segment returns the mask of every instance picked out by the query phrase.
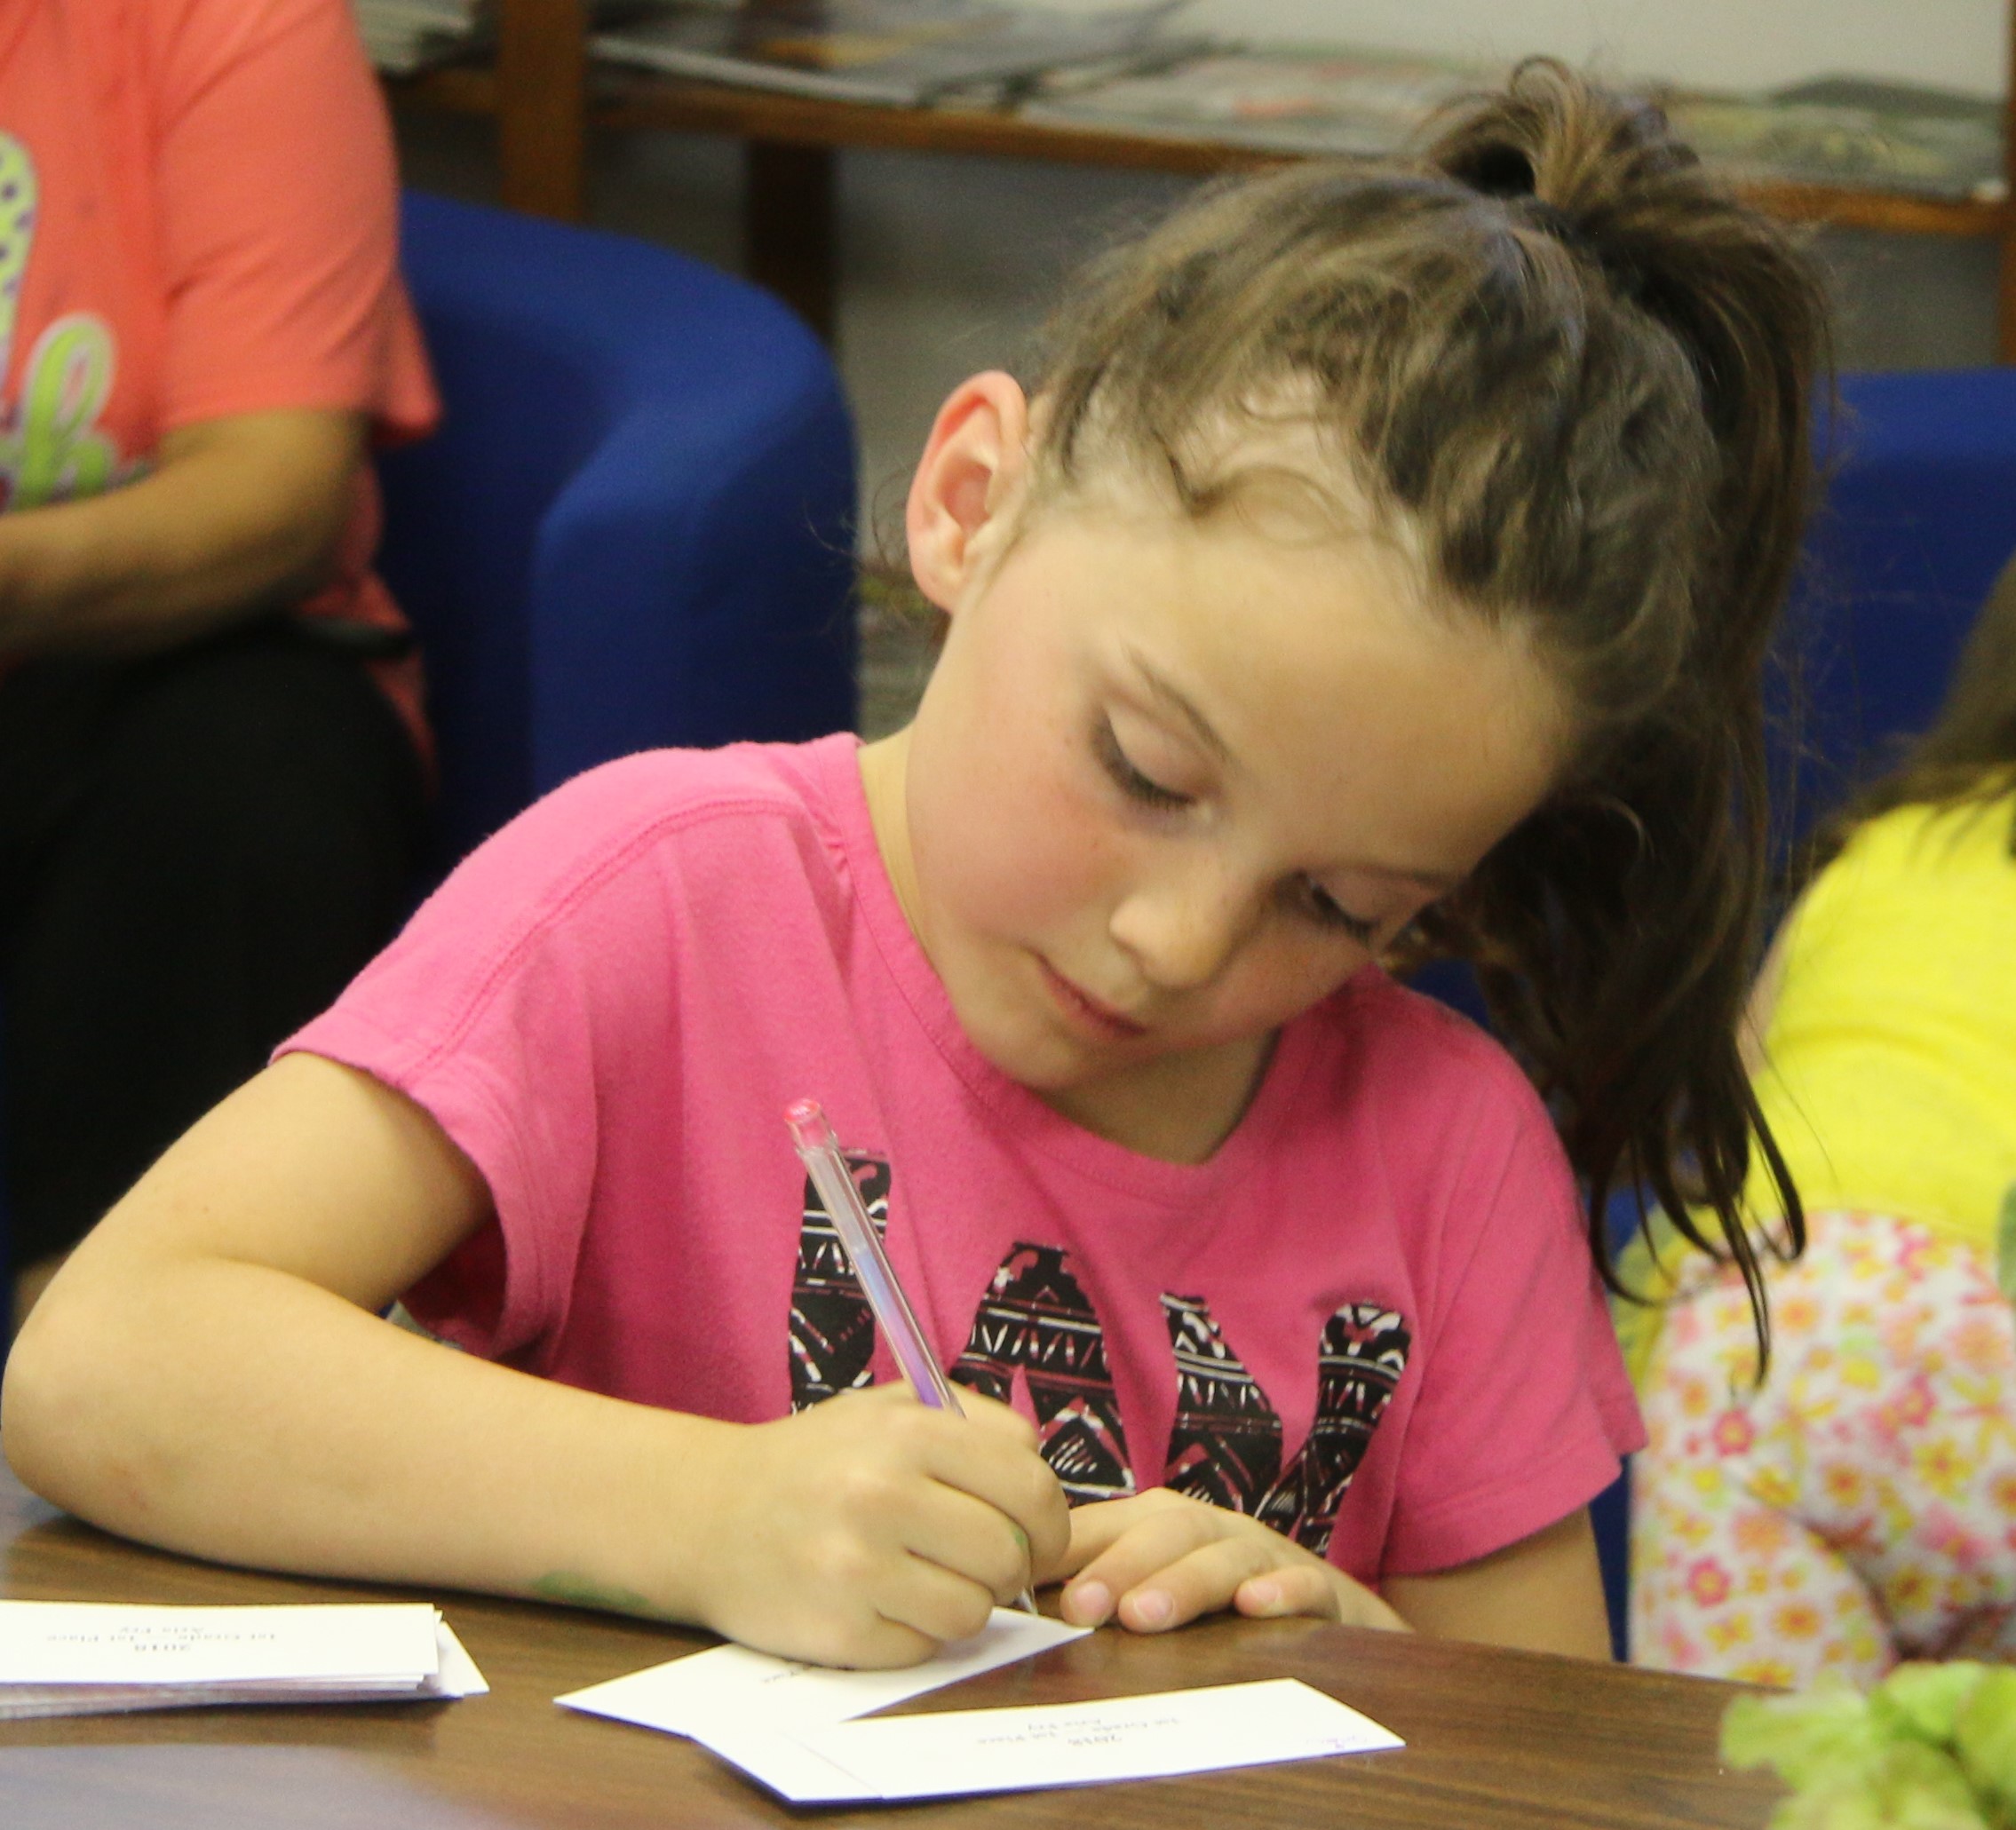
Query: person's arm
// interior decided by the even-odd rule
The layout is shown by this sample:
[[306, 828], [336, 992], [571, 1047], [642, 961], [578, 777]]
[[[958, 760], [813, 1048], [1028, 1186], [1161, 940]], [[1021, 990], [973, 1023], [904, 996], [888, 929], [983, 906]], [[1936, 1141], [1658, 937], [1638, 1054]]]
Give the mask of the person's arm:
[[0, 515], [0, 654], [143, 653], [176, 645], [246, 617], [297, 601], [325, 582], [352, 510], [358, 468], [364, 462], [362, 415], [302, 408], [243, 414], [187, 425], [163, 437], [152, 471], [130, 484], [99, 495]]
[[1251, 1618], [1299, 1615], [1527, 1649], [1607, 1660], [1612, 1650], [1593, 1537], [1584, 1509], [1487, 1557], [1444, 1573], [1389, 1578], [1381, 1595], [1250, 1517], [1158, 1489], [1129, 1499], [1081, 1508], [1073, 1516], [1071, 1545], [1060, 1573], [1069, 1573], [1060, 1611], [1076, 1624], [1095, 1625], [1111, 1620], [1134, 1631], [1160, 1632], [1227, 1608]]
[[1383, 1586], [1385, 1597], [1413, 1628], [1425, 1635], [1606, 1660], [1614, 1655], [1592, 1528], [1585, 1508], [1490, 1556], [1449, 1571], [1423, 1575], [1389, 1577]]
[[286, 1056], [197, 1124], [84, 1240], [50, 1287], [15, 1344], [0, 1400], [0, 1440], [20, 1478], [50, 1499], [109, 1529], [207, 1557], [313, 1573], [462, 1587], [609, 1607], [704, 1625], [755, 1646], [834, 1663], [908, 1663], [981, 1625], [992, 1603], [1020, 1592], [1034, 1557], [1055, 1558], [1069, 1532], [1061, 1496], [1023, 1420], [975, 1398], [965, 1420], [919, 1406], [902, 1387], [839, 1398], [775, 1424], [738, 1426], [619, 1401], [504, 1368], [392, 1327], [377, 1313], [489, 1217], [488, 1191], [471, 1162], [418, 1105], [366, 1076], [311, 1055]]

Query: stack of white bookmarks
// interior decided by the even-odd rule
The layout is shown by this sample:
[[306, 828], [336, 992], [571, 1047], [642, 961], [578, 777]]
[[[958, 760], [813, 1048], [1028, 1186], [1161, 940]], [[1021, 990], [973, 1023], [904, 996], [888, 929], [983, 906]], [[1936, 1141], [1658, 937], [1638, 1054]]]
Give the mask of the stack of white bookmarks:
[[231, 1704], [315, 1704], [460, 1698], [487, 1692], [488, 1684], [438, 1610], [428, 1604], [191, 1606], [0, 1601], [0, 1720]]

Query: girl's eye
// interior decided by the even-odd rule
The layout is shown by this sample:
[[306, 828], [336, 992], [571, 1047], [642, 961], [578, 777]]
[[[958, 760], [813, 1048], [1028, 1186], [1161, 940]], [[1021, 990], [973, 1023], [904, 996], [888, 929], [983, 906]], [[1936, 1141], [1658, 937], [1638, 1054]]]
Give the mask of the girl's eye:
[[1311, 883], [1306, 887], [1307, 906], [1314, 919], [1322, 925], [1339, 930], [1361, 944], [1369, 946], [1377, 934], [1378, 924], [1376, 921], [1354, 915], [1345, 909], [1321, 885]]
[[1139, 769], [1123, 750], [1109, 719], [1102, 719], [1095, 734], [1095, 748], [1103, 767], [1123, 793], [1145, 805], [1168, 810], [1192, 805], [1193, 796], [1165, 787]]

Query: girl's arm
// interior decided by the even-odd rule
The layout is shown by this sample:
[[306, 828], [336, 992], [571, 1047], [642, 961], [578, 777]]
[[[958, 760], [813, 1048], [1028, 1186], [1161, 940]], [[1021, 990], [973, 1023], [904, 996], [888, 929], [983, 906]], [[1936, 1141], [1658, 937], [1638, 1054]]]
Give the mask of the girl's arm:
[[1473, 1563], [1435, 1574], [1391, 1577], [1384, 1586], [1386, 1598], [1412, 1628], [1426, 1635], [1607, 1660], [1614, 1655], [1593, 1533], [1585, 1508], [1511, 1546]]
[[1061, 1496], [1020, 1418], [976, 1401], [964, 1420], [918, 1406], [901, 1387], [838, 1399], [782, 1422], [743, 1427], [619, 1401], [505, 1369], [393, 1327], [377, 1313], [490, 1217], [488, 1191], [472, 1165], [420, 1107], [368, 1077], [314, 1056], [290, 1055], [197, 1123], [79, 1247], [29, 1319], [8, 1364], [0, 1430], [15, 1470], [37, 1492], [107, 1528], [202, 1557], [298, 1571], [546, 1596], [702, 1624], [754, 1645], [829, 1662], [900, 1665], [972, 1630], [1027, 1580], [1030, 1556], [1053, 1559], [1069, 1533]]
[[1135, 1631], [1162, 1631], [1223, 1608], [1257, 1618], [1298, 1614], [1524, 1649], [1608, 1660], [1612, 1648], [1592, 1533], [1584, 1509], [1487, 1557], [1447, 1572], [1389, 1579], [1381, 1597], [1315, 1555], [1251, 1518], [1156, 1488], [1131, 1499], [1083, 1507], [1073, 1514], [1071, 1544], [1060, 1573], [1070, 1573], [1060, 1606], [1066, 1619], [1086, 1626], [1113, 1620]]
[[232, 416], [187, 426], [165, 435], [150, 472], [106, 494], [0, 515], [0, 655], [57, 652], [136, 653], [170, 646], [258, 612], [298, 601], [325, 582], [353, 507], [357, 470], [363, 460], [363, 416], [341, 410], [291, 409]]

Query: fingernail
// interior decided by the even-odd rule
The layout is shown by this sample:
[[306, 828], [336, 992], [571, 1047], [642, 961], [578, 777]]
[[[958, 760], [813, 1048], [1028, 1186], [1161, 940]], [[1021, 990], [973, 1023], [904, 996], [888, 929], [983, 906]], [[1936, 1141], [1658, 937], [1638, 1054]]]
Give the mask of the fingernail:
[[1096, 1580], [1090, 1580], [1078, 1585], [1069, 1590], [1066, 1598], [1070, 1612], [1080, 1625], [1095, 1625], [1104, 1620], [1111, 1612], [1112, 1599], [1109, 1591], [1104, 1584]]
[[1142, 1626], [1151, 1628], [1160, 1628], [1168, 1622], [1173, 1612], [1173, 1604], [1170, 1596], [1160, 1591], [1149, 1591], [1136, 1596], [1134, 1614]]
[[1253, 1580], [1244, 1585], [1243, 1594], [1251, 1607], [1259, 1610], [1269, 1610], [1278, 1605], [1281, 1600], [1281, 1592], [1278, 1585], [1271, 1581]]

